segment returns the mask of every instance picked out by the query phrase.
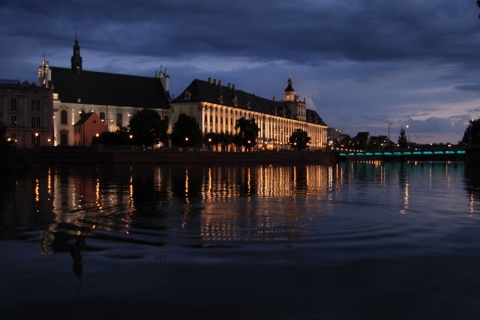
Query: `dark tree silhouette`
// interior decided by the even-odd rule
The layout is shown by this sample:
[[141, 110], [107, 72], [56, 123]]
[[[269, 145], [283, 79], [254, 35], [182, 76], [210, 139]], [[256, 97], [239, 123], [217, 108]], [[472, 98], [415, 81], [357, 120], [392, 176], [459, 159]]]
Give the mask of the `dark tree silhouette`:
[[291, 145], [291, 147], [299, 150], [303, 150], [306, 149], [311, 139], [308, 135], [309, 134], [305, 131], [301, 129], [296, 129], [289, 138], [289, 141]]
[[480, 119], [471, 119], [464, 133], [461, 143], [465, 145], [476, 145], [480, 144]]
[[130, 133], [126, 127], [123, 127], [114, 132], [105, 132], [101, 133], [98, 137], [93, 137], [93, 142], [94, 144], [117, 145], [127, 145], [132, 143], [132, 142], [130, 138], [131, 134]]
[[130, 133], [132, 134], [135, 145], [140, 146], [152, 147], [160, 142], [166, 143], [168, 139], [167, 130], [168, 132], [168, 120], [162, 120], [159, 114], [155, 110], [149, 109], [142, 109], [141, 111], [137, 111], [130, 120], [129, 125]]
[[248, 119], [242, 117], [236, 121], [235, 129], [237, 130], [236, 140], [236, 144], [246, 147], [248, 149], [256, 145], [256, 141], [258, 137], [258, 134], [260, 130], [254, 118]]
[[202, 134], [199, 128], [196, 118], [187, 115], [183, 113], [179, 115], [178, 121], [175, 123], [170, 136], [173, 145], [178, 146], [187, 147], [191, 146], [195, 146], [201, 143], [202, 139]]
[[400, 130], [400, 134], [398, 140], [398, 144], [400, 148], [406, 148], [408, 145], [408, 141], [405, 133], [405, 129], [401, 128]]

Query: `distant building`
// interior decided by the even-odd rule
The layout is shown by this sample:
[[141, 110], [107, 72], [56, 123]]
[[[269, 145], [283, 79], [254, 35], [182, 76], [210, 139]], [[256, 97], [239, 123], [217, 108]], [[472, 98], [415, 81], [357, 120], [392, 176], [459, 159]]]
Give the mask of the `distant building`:
[[53, 91], [53, 129], [54, 145], [71, 146], [75, 145], [74, 124], [80, 120], [82, 112], [95, 112], [108, 127], [108, 131], [114, 131], [128, 125], [131, 117], [138, 111], [145, 108], [153, 109], [158, 112], [162, 119], [171, 119], [170, 113], [169, 76], [166, 69], [155, 74], [155, 78], [99, 72], [87, 71], [83, 70], [83, 60], [80, 54], [80, 47], [76, 37], [73, 49], [73, 54], [71, 60], [71, 68], [62, 68], [50, 66], [44, 57], [38, 73], [39, 83], [42, 87], [49, 88]]
[[108, 125], [94, 112], [91, 112], [82, 114], [80, 119], [74, 126], [74, 136], [75, 146], [92, 146], [92, 141], [102, 133], [104, 132], [108, 132]]
[[53, 123], [52, 119], [53, 109], [52, 90], [27, 83], [20, 84], [18, 81], [4, 81], [0, 80], [0, 122], [6, 126], [6, 137], [8, 141], [16, 142], [18, 148], [27, 149], [42, 146], [48, 146], [53, 144]]
[[218, 133], [235, 133], [236, 121], [243, 117], [247, 119], [254, 118], [260, 130], [257, 144], [259, 148], [280, 150], [289, 147], [289, 136], [297, 129], [302, 129], [306, 131], [311, 139], [310, 144], [310, 149], [324, 149], [327, 145], [327, 126], [317, 112], [306, 108], [305, 100], [301, 101], [292, 86], [292, 81], [290, 76], [282, 100], [268, 99], [259, 97], [241, 90], [237, 90], [235, 84], [222, 85], [222, 82], [210, 78], [206, 81], [196, 79], [175, 99], [171, 103], [173, 124], [178, 120], [179, 115], [183, 113], [196, 118], [203, 134], [211, 132]]
[[353, 139], [355, 147], [364, 148], [370, 145], [370, 133], [368, 132], [358, 132], [356, 136]]

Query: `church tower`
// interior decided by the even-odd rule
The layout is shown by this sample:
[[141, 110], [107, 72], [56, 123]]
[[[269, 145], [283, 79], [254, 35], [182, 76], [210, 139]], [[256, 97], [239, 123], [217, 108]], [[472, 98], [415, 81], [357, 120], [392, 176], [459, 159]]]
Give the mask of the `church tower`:
[[73, 55], [71, 58], [71, 68], [74, 73], [78, 75], [81, 74], [82, 70], [82, 58], [80, 54], [80, 47], [78, 43], [77, 35], [75, 35], [75, 43], [73, 49]]
[[287, 87], [284, 92], [284, 100], [287, 102], [295, 102], [296, 98], [296, 93], [292, 86], [292, 81], [290, 75], [287, 83]]
[[44, 56], [42, 63], [39, 67], [38, 74], [38, 85], [42, 87], [49, 87], [49, 82], [51, 79], [51, 71], [49, 66], [49, 62], [45, 59], [45, 53]]
[[306, 121], [306, 104], [305, 99], [302, 101], [300, 101], [293, 87], [292, 86], [292, 81], [290, 75], [287, 83], [287, 87], [284, 92], [284, 101], [289, 109], [291, 110], [293, 116], [297, 119], [302, 121]]

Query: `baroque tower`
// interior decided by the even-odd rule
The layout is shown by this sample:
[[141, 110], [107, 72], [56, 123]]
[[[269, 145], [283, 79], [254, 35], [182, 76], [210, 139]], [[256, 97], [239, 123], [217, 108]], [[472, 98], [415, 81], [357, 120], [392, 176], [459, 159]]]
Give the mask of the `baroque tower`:
[[287, 87], [284, 92], [284, 101], [290, 109], [295, 117], [299, 120], [304, 121], [306, 121], [306, 104], [305, 99], [302, 101], [300, 101], [295, 91], [292, 86], [292, 82], [291, 77], [290, 75], [287, 83]]
[[80, 47], [78, 43], [77, 33], [76, 35], [75, 33], [75, 43], [73, 49], [73, 55], [71, 58], [71, 68], [74, 73], [78, 75], [81, 74], [82, 70], [82, 58], [80, 54]]
[[49, 82], [51, 79], [51, 72], [48, 61], [46, 61], [45, 55], [44, 53], [44, 57], [42, 63], [39, 67], [38, 74], [38, 85], [42, 87], [49, 87]]
[[284, 92], [284, 100], [287, 102], [294, 102], [296, 99], [296, 93], [292, 86], [292, 81], [290, 75], [287, 83], [287, 87]]

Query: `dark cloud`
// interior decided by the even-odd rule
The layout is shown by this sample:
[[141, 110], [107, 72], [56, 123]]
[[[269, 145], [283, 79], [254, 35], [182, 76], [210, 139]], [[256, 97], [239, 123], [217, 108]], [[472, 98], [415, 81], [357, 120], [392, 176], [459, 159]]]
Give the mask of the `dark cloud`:
[[468, 85], [459, 85], [455, 87], [455, 89], [463, 91], [472, 91], [477, 92], [475, 91], [480, 91], [480, 84], [472, 84]]
[[316, 1], [312, 0], [232, 1], [210, 0], [140, 0], [131, 2], [86, 0], [63, 1], [57, 0], [3, 0], [0, 9], [0, 78], [16, 78], [33, 81], [44, 53], [52, 65], [68, 66], [76, 29], [79, 38], [85, 69], [152, 76], [161, 65], [169, 68], [174, 93], [181, 92], [193, 78], [216, 77], [235, 84], [244, 90], [268, 97], [280, 97], [288, 75], [292, 73], [298, 94], [307, 98], [329, 124], [345, 125], [354, 118], [362, 124], [348, 123], [352, 130], [362, 127], [375, 129], [381, 122], [421, 114], [434, 120], [443, 109], [442, 118], [449, 122], [443, 108], [434, 106], [451, 104], [453, 114], [460, 114], [458, 108], [471, 109], [471, 96], [461, 96], [480, 89], [476, 82], [480, 65], [480, 25], [476, 1], [426, 0], [387, 1], [383, 0], [342, 0]]

